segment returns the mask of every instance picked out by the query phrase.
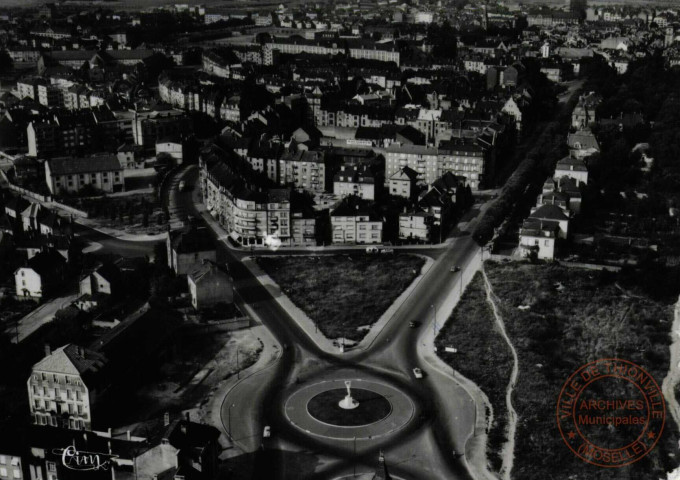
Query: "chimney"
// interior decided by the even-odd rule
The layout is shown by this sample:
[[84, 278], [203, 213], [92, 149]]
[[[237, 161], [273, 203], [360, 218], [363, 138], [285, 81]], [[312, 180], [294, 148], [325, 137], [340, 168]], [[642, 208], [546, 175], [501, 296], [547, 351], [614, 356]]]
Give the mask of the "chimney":
[[51, 349], [49, 344], [45, 344], [44, 346], [44, 350], [45, 354], [46, 357], [51, 355]]
[[163, 423], [164, 427], [165, 427], [169, 426], [170, 422], [170, 416], [169, 412], [165, 412], [164, 414], [164, 418]]

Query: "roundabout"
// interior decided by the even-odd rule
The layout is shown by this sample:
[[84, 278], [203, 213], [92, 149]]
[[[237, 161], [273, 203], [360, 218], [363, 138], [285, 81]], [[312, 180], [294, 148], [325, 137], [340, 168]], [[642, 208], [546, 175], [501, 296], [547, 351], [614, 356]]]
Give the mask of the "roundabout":
[[335, 440], [368, 440], [387, 436], [401, 430], [414, 418], [416, 408], [413, 400], [406, 394], [394, 387], [378, 381], [362, 379], [351, 379], [351, 408], [345, 403], [350, 395], [347, 379], [321, 381], [300, 388], [289, 395], [284, 404], [285, 418], [296, 428], [310, 435]]

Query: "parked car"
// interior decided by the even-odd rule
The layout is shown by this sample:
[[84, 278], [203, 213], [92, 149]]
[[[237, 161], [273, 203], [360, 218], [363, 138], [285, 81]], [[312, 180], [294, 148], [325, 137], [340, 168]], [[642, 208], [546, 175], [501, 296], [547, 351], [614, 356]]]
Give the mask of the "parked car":
[[180, 192], [183, 192], [186, 188], [186, 182], [184, 180], [180, 180], [178, 188]]
[[409, 328], [414, 328], [418, 327], [420, 323], [417, 321], [410, 321], [409, 324]]
[[423, 378], [423, 374], [421, 369], [417, 367], [416, 366], [413, 370], [413, 373], [416, 379], [421, 379]]
[[380, 250], [378, 247], [374, 246], [370, 246], [366, 248], [366, 253], [371, 254], [380, 252]]
[[263, 438], [269, 438], [271, 435], [271, 430], [270, 426], [265, 426], [263, 432]]
[[452, 268], [451, 266], [450, 272], [455, 273], [455, 272], [459, 272], [460, 271], [460, 267], [458, 266], [453, 266]]
[[394, 254], [394, 249], [392, 248], [385, 248], [381, 250], [380, 249], [380, 253], [385, 254]]

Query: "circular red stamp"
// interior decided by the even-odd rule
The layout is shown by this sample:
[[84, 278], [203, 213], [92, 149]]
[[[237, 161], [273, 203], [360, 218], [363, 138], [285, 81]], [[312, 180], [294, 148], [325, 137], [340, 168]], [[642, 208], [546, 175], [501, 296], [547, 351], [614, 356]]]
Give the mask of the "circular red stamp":
[[615, 358], [597, 360], [582, 366], [568, 378], [561, 390], [557, 405], [557, 422], [562, 438], [571, 451], [584, 461], [597, 466], [611, 468], [621, 467], [638, 461], [652, 450], [661, 436], [665, 421], [665, 402], [660, 388], [652, 376], [639, 366], [629, 361]]

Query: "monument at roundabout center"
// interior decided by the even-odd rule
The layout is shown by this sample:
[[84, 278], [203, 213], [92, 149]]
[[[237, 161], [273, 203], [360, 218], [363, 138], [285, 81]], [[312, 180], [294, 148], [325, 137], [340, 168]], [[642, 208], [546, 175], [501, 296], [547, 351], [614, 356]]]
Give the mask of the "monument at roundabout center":
[[377, 378], [369, 378], [362, 372], [363, 378], [353, 378], [334, 372], [335, 377], [296, 387], [288, 395], [283, 405], [286, 418], [297, 429], [314, 436], [338, 440], [361, 440], [382, 438], [403, 428], [413, 419], [416, 409], [415, 403], [406, 392]]
[[347, 394], [344, 399], [339, 402], [340, 407], [346, 410], [354, 409], [360, 406], [358, 402], [352, 398], [351, 393], [351, 380], [347, 380], [344, 382], [347, 389]]

